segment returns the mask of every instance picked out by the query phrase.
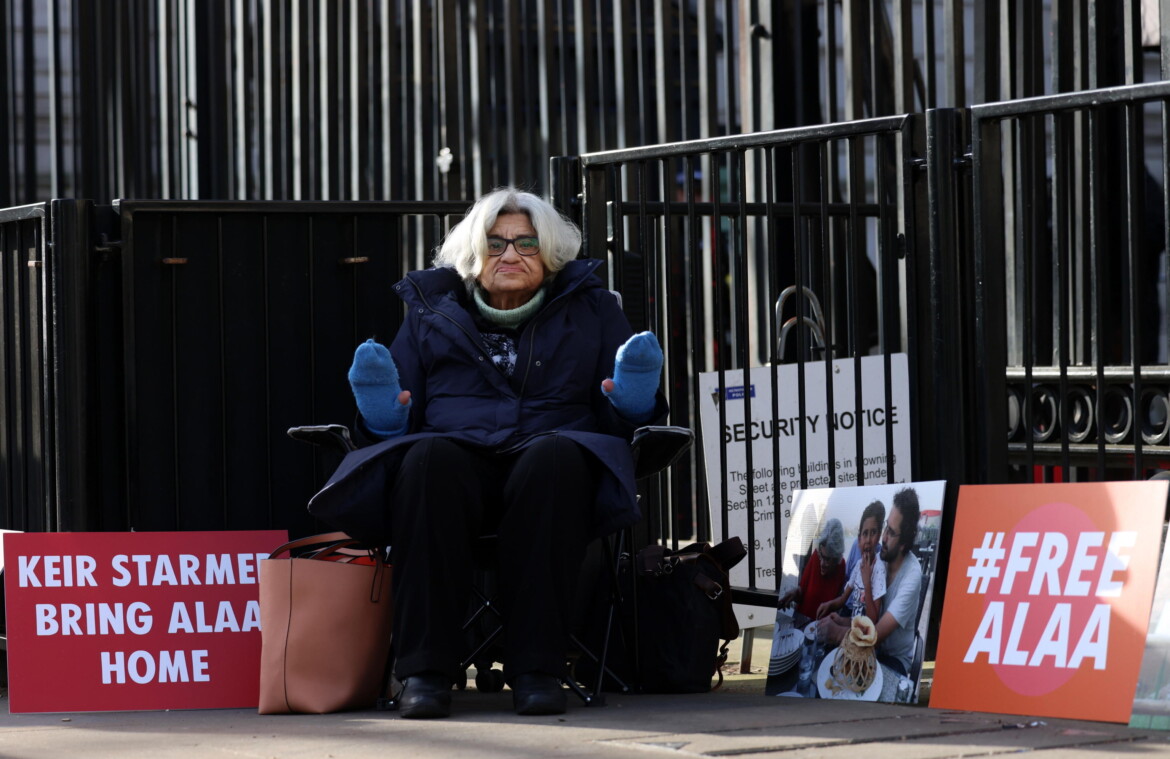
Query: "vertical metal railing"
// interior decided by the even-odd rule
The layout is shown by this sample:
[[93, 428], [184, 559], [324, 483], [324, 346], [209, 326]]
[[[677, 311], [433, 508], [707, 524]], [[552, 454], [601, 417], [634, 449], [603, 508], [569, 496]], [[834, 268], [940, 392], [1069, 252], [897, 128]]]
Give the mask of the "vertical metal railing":
[[467, 199], [506, 182], [544, 190], [546, 157], [908, 113], [1140, 82], [1166, 68], [1159, 37], [1144, 38], [1138, 0], [1002, 3], [985, 0], [818, 0], [811, 2], [600, 0], [227, 0], [211, 3], [194, 0], [0, 0], [0, 144], [4, 144], [0, 207], [58, 197], [310, 200]]
[[[585, 254], [608, 260], [612, 285], [644, 292], [645, 310], [634, 327], [656, 331], [666, 351], [665, 387], [672, 404], [672, 422], [694, 427], [705, 440], [646, 493], [650, 539], [671, 542], [739, 534], [751, 548], [740, 590], [764, 604], [774, 595], [776, 575], [759, 576], [756, 567], [777, 566], [784, 538], [780, 515], [792, 488], [827, 486], [839, 478], [826, 473], [819, 444], [814, 455], [808, 439], [814, 431], [804, 409], [813, 405], [814, 388], [833, 387], [837, 372], [851, 376], [849, 392], [836, 397], [829, 388], [824, 421], [829, 461], [846, 458], [854, 485], [911, 478], [910, 468], [866, 474], [867, 460], [891, 453], [894, 433], [886, 429], [881, 444], [863, 438], [860, 426], [831, 426], [829, 418], [862, 413], [862, 363], [877, 355], [886, 391], [875, 406], [892, 414], [892, 354], [908, 351], [912, 387], [918, 387], [917, 329], [924, 305], [913, 301], [905, 283], [918, 276], [913, 237], [904, 226], [924, 175], [907, 160], [920, 154], [913, 119], [904, 116], [589, 154], [581, 157]], [[784, 317], [813, 315], [813, 296], [825, 303], [823, 346], [801, 327], [792, 332], [788, 350], [781, 351], [782, 331], [776, 316], [781, 296], [791, 285], [795, 294]], [[763, 420], [771, 446], [757, 451], [742, 430], [725, 434], [733, 404], [738, 418]], [[917, 405], [902, 418], [916, 428], [935, 423], [933, 413]], [[714, 428], [700, 418], [714, 387], [718, 393]], [[799, 418], [780, 419], [779, 404], [796, 395]], [[754, 370], [750, 381], [760, 392], [726, 393], [743, 380], [743, 370]], [[789, 362], [797, 367], [793, 386], [779, 384]], [[788, 461], [800, 461], [785, 481], [777, 474]], [[724, 476], [734, 458], [737, 475]]]
[[971, 109], [975, 210], [975, 259], [982, 268], [974, 322], [981, 330], [982, 372], [990, 380], [984, 402], [988, 417], [1005, 421], [1008, 432], [983, 450], [992, 464], [982, 471], [988, 481], [1141, 479], [1170, 464], [1170, 375], [1166, 312], [1167, 197], [1162, 185], [1170, 142], [1165, 116], [1170, 103], [1170, 84], [1162, 82], [979, 106]]
[[[948, 481], [948, 499], [963, 482], [1136, 479], [1170, 467], [1170, 336], [1166, 316], [1170, 202], [1161, 188], [1170, 142], [1167, 131], [1170, 84], [1158, 83], [1042, 97], [965, 109], [931, 109], [924, 117], [866, 121], [582, 156], [586, 252], [609, 259], [615, 284], [646, 288], [644, 325], [666, 333], [670, 390], [679, 423], [695, 425], [704, 391], [695, 378], [713, 371], [720, 381], [745, 367], [775, 367], [787, 359], [769, 347], [776, 335], [763, 308], [786, 284], [805, 285], [823, 301], [829, 358], [909, 352], [914, 415], [914, 475]], [[707, 472], [728, 472], [729, 443], [712, 452], [698, 452], [657, 495], [651, 540], [725, 534], [737, 502], [731, 475], [707, 483]], [[689, 315], [680, 318], [663, 282], [682, 281]], [[760, 459], [748, 446], [740, 454], [749, 491]], [[832, 376], [812, 379], [830, 392], [830, 404], [857, 408], [858, 397], [832, 398]], [[802, 488], [813, 481], [802, 437], [798, 453]], [[810, 388], [802, 376], [784, 391], [802, 399]], [[808, 362], [810, 343], [798, 337], [795, 361]], [[777, 437], [768, 458], [776, 469], [784, 447]], [[754, 545], [760, 530], [749, 517], [743, 535]], [[869, 454], [860, 435], [850, 441], [860, 461]], [[752, 419], [753, 397], [747, 392], [736, 401]], [[836, 433], [828, 441], [830, 459], [844, 439]]]
[[51, 323], [53, 318], [48, 261], [49, 207], [45, 203], [0, 211], [0, 362], [3, 370], [0, 374], [0, 518], [8, 529], [49, 530], [60, 528], [53, 503], [54, 428], [50, 422], [54, 397]]
[[0, 143], [5, 144], [5, 182], [0, 185], [0, 207], [51, 197], [119, 198], [329, 200], [464, 199], [509, 182], [544, 191], [547, 156], [739, 132], [736, 92], [737, 0], [695, 4], [582, 0], [297, 0], [290, 2], [166, 0], [0, 1]]

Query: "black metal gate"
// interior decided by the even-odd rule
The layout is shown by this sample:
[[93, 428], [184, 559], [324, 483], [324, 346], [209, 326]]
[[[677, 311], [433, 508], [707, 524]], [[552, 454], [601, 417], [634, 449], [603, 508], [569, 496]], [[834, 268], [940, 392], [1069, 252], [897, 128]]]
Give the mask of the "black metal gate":
[[1170, 205], [1165, 191], [1170, 175], [1170, 81], [980, 106], [970, 109], [971, 185], [963, 248], [975, 265], [968, 271], [973, 283], [974, 371], [986, 379], [979, 406], [1007, 426], [989, 430], [980, 468], [970, 474], [977, 481], [1142, 479], [1170, 466], [1168, 390], [1166, 253], [1170, 231]]
[[[890, 391], [894, 353], [907, 353], [914, 415], [903, 415], [912, 428], [914, 476], [950, 479], [942, 448], [932, 443], [931, 408], [940, 353], [930, 349], [935, 339], [927, 311], [930, 258], [928, 246], [914, 234], [926, 214], [926, 172], [916, 170], [926, 147], [923, 116], [902, 116], [585, 155], [580, 159], [585, 248], [590, 256], [610, 259], [614, 288], [633, 294], [645, 310], [630, 314], [636, 329], [650, 329], [662, 337], [667, 359], [666, 381], [675, 422], [699, 428], [700, 374], [717, 372], [722, 392], [725, 371], [764, 366], [773, 406], [758, 413], [775, 419], [781, 394], [795, 394], [802, 410], [809, 386], [779, 387], [779, 365], [795, 362], [802, 369], [811, 360], [826, 360], [810, 381], [833, 386], [833, 371], [849, 371], [860, 381], [863, 358], [880, 356], [886, 394], [880, 410], [885, 418], [896, 416]], [[781, 471], [781, 458], [801, 460], [800, 487], [808, 487], [807, 417], [800, 413], [800, 435], [772, 435], [768, 460], [755, 462], [748, 438], [719, 445], [720, 466], [712, 467], [698, 446], [688, 461], [675, 465], [649, 501], [651, 539], [671, 540], [728, 535], [732, 482], [707, 482], [706, 471], [725, 472], [731, 447], [740, 446], [748, 494], [762, 490], [756, 479], [769, 481], [772, 492], [747, 501], [745, 544], [756, 547], [748, 555], [749, 592], [740, 597], [767, 606], [775, 596], [774, 578], [758, 582], [755, 564], [767, 551], [779, 556], [783, 540], [780, 518], [772, 519], [764, 503], [783, 504], [780, 477], [756, 478], [759, 470]], [[866, 484], [865, 459], [893, 452], [893, 425], [886, 426], [881, 450], [865, 449], [861, 425], [828, 431], [829, 457], [849, 439], [856, 451], [856, 484]], [[825, 417], [863, 414], [860, 383], [852, 397], [829, 397]], [[728, 404], [742, 403], [744, 419], [752, 419], [753, 394], [745, 391], [738, 399], [719, 406], [719, 430], [701, 429], [701, 435], [721, 435]]]
[[[845, 359], [857, 366], [868, 355], [908, 354], [914, 479], [947, 479], [950, 507], [961, 484], [1019, 481], [1142, 479], [1166, 468], [1170, 460], [1165, 255], [1170, 209], [1165, 193], [1170, 125], [1170, 83], [1157, 83], [895, 117], [583, 155], [581, 208], [588, 255], [611, 259], [614, 287], [635, 292], [646, 310], [631, 317], [664, 337], [675, 421], [695, 425], [699, 374], [822, 359]], [[663, 482], [650, 538], [671, 541], [713, 534], [707, 519], [728, 521], [729, 482], [706, 486], [701, 450]], [[814, 318], [805, 291], [823, 302], [824, 351], [808, 339], [783, 356], [776, 347], [784, 318]], [[768, 551], [783, 544], [778, 522], [767, 526], [763, 540], [749, 517], [744, 541]], [[721, 461], [738, 445], [752, 493], [751, 444], [738, 440], [719, 446]], [[764, 603], [774, 589], [751, 572], [747, 598]], [[794, 285], [795, 317], [776, 318], [773, 305]], [[772, 462], [804, 438], [772, 439]], [[859, 410], [859, 397], [832, 399], [839, 409]], [[857, 446], [855, 469], [877, 452]], [[946, 546], [944, 541], [937, 587], [945, 586]], [[773, 389], [804, 397], [804, 385]], [[808, 487], [810, 471], [801, 469], [800, 486]], [[772, 503], [782, 496], [773, 482]]]
[[127, 201], [100, 207], [88, 201], [59, 201], [5, 211], [0, 220], [4, 257], [2, 288], [3, 383], [0, 401], [4, 487], [0, 513], [3, 527], [24, 530], [137, 530], [287, 528], [299, 534], [314, 528], [304, 504], [335, 463], [283, 435], [289, 426], [350, 420], [345, 372], [355, 344], [370, 335], [389, 340], [401, 319], [397, 302], [385, 290], [403, 271], [425, 266], [434, 243], [467, 203], [287, 203]]

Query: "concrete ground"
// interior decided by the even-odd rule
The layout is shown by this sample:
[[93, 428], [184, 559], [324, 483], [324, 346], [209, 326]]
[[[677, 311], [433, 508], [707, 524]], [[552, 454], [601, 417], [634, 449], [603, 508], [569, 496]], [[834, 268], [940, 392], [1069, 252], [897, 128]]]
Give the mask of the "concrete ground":
[[[374, 711], [328, 715], [260, 716], [250, 710], [220, 710], [22, 715], [0, 714], [0, 757], [151, 757], [353, 758], [370, 756], [429, 757], [679, 757], [723, 756], [800, 758], [813, 757], [929, 759], [935, 757], [987, 756], [1040, 750], [1059, 757], [1170, 756], [1170, 733], [1102, 723], [939, 710], [928, 707], [768, 697], [763, 696], [771, 637], [766, 630], [757, 632], [747, 673], [740, 674], [739, 661], [728, 662], [725, 686], [711, 693], [692, 695], [608, 695], [605, 707], [585, 707], [571, 697], [569, 712], [558, 717], [520, 717], [511, 712], [510, 693], [456, 692], [452, 718], [439, 721], [402, 720], [395, 713]], [[929, 666], [924, 673], [923, 696], [929, 699]], [[741, 659], [741, 646], [734, 644], [731, 653]]]

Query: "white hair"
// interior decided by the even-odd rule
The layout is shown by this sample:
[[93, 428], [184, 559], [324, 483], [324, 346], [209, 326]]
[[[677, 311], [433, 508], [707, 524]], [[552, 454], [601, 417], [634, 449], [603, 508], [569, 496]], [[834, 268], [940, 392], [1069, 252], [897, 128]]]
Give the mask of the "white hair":
[[473, 288], [487, 258], [486, 235], [501, 214], [522, 213], [529, 217], [540, 243], [539, 255], [550, 277], [578, 256], [582, 240], [580, 229], [547, 201], [533, 194], [514, 187], [501, 187], [483, 196], [469, 209], [466, 216], [447, 233], [434, 258], [434, 266], [455, 268], [469, 289]]

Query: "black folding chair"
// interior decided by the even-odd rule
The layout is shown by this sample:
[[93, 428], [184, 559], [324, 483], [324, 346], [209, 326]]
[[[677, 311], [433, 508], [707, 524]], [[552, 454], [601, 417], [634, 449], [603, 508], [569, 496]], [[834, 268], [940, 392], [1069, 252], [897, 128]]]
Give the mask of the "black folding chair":
[[[476, 689], [487, 692], [498, 692], [504, 686], [503, 673], [493, 667], [494, 662], [499, 661], [497, 641], [502, 631], [503, 618], [493, 599], [494, 574], [484, 561], [478, 561], [483, 567], [472, 584], [473, 605], [463, 629], [470, 633], [469, 653], [461, 663], [460, 669], [476, 668]], [[609, 644], [617, 608], [623, 601], [617, 581], [617, 558], [624, 549], [626, 534], [624, 530], [601, 540], [611, 586], [609, 601], [602, 613], [606, 616], [600, 641], [592, 646], [585, 645], [576, 634], [571, 636], [572, 656], [588, 658], [596, 668], [597, 680], [591, 689], [583, 686], [572, 673], [562, 681], [588, 706], [604, 704], [603, 685], [607, 677], [617, 683], [620, 690], [629, 691], [629, 686], [607, 666]], [[631, 449], [635, 464], [635, 478], [640, 480], [663, 471], [680, 458], [693, 445], [694, 431], [684, 427], [660, 425], [639, 427], [632, 438]], [[286, 432], [291, 438], [316, 445], [344, 456], [356, 448], [348, 428], [338, 424], [295, 426]], [[480, 537], [476, 551], [481, 557], [490, 556], [493, 534]], [[466, 673], [463, 681], [455, 684], [462, 689], [466, 684]], [[394, 708], [392, 699], [386, 706]]]

